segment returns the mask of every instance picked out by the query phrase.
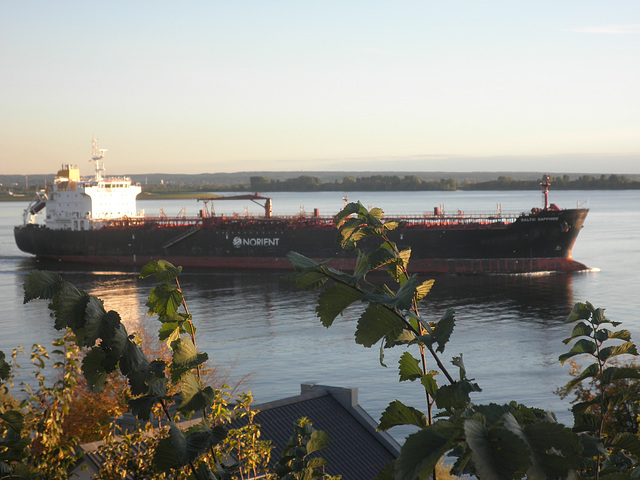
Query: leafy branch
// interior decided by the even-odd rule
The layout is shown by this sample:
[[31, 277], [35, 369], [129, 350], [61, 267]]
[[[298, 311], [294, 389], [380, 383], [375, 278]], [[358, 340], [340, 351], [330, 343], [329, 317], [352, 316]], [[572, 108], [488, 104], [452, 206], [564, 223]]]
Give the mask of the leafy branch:
[[599, 479], [608, 474], [617, 474], [621, 471], [635, 471], [635, 475], [640, 475], [640, 470], [636, 467], [640, 453], [640, 439], [632, 432], [616, 432], [612, 435], [604, 433], [604, 426], [621, 405], [640, 401], [640, 395], [631, 389], [612, 388], [619, 382], [626, 380], [636, 381], [640, 379], [640, 373], [637, 368], [616, 364], [616, 358], [625, 355], [638, 355], [636, 346], [631, 340], [630, 332], [625, 329], [615, 331], [610, 328], [619, 326], [620, 322], [611, 321], [604, 315], [604, 309], [596, 308], [589, 302], [576, 304], [566, 322], [573, 323], [574, 327], [569, 337], [563, 340], [564, 344], [574, 343], [569, 351], [558, 358], [562, 364], [579, 356], [585, 356], [592, 361], [564, 387], [567, 394], [585, 382], [593, 382], [597, 393], [575, 404], [572, 409], [574, 420], [573, 431], [581, 434], [581, 438], [595, 453], [587, 463], [587, 470], [594, 478]]
[[[388, 233], [400, 226], [397, 221], [384, 222], [382, 210], [375, 208], [369, 211], [358, 202], [349, 204], [335, 217], [340, 246], [355, 253], [356, 262], [353, 274], [348, 274], [293, 252], [287, 256], [297, 271], [289, 277], [300, 288], [309, 290], [324, 287], [318, 298], [316, 313], [325, 327], [329, 327], [340, 314], [357, 302], [368, 304], [358, 320], [355, 335], [355, 342], [369, 348], [380, 341], [380, 362], [384, 366], [384, 349], [402, 345], [419, 347], [419, 359], [406, 352], [400, 357], [399, 368], [400, 380], [420, 381], [424, 388], [427, 401], [427, 418], [398, 401], [392, 402], [383, 415], [379, 428], [385, 430], [394, 426], [409, 423], [424, 429], [434, 424], [432, 412], [434, 404], [440, 408], [452, 410], [468, 403], [470, 393], [481, 389], [466, 377], [466, 371], [461, 356], [454, 358], [452, 363], [459, 368], [459, 380], [455, 380], [440, 357], [452, 333], [455, 321], [452, 311], [447, 311], [438, 322], [429, 322], [421, 317], [418, 306], [433, 286], [433, 280], [422, 281], [415, 275], [409, 275], [408, 268], [410, 249], [400, 250], [395, 242], [390, 240]], [[368, 275], [374, 271], [384, 269], [388, 272], [397, 290], [387, 285], [368, 281]], [[449, 383], [439, 389], [435, 376], [441, 372]], [[440, 371], [428, 369], [427, 351]], [[428, 468], [435, 468], [435, 463]]]
[[[64, 281], [55, 273], [39, 271], [31, 272], [25, 283], [25, 303], [38, 298], [49, 301], [57, 330], [71, 329], [77, 344], [87, 349], [82, 364], [82, 371], [91, 389], [98, 392], [103, 390], [109, 374], [117, 370], [127, 379], [132, 398], [129, 402], [130, 411], [141, 420], [148, 421], [155, 406], [160, 406], [167, 424], [169, 435], [159, 440], [153, 465], [163, 472], [188, 467], [196, 478], [205, 478], [201, 475], [218, 475], [200, 460], [204, 452], [210, 451], [225, 438], [226, 432], [222, 427], [210, 424], [205, 413], [216, 402], [216, 393], [212, 387], [203, 385], [199, 369], [208, 358], [206, 354], [198, 352], [195, 342], [195, 328], [188, 313], [178, 312], [179, 307], [184, 305], [184, 297], [176, 281], [181, 269], [163, 261], [158, 261], [143, 267], [142, 278], [154, 276], [160, 284], [151, 291], [147, 305], [150, 314], [157, 314], [160, 322], [160, 339], [167, 343], [172, 352], [171, 361], [148, 359], [133, 335], [128, 334], [117, 312], [105, 310], [102, 301]], [[177, 412], [188, 418], [198, 412], [203, 416], [197, 427], [184, 432], [179, 428], [170, 405], [175, 405]]]
[[[129, 334], [115, 311], [106, 311], [101, 300], [73, 286], [54, 273], [34, 270], [25, 281], [25, 303], [37, 299], [48, 300], [55, 328], [65, 332], [65, 338], [57, 343], [66, 360], [57, 364], [65, 373], [53, 387], [45, 387], [43, 369], [48, 355], [45, 349], [37, 345], [32, 348], [32, 359], [38, 368], [40, 387], [32, 396], [33, 401], [43, 391], [56, 403], [49, 416], [41, 416], [46, 427], [40, 437], [33, 435], [34, 428], [26, 424], [23, 412], [4, 396], [0, 416], [0, 478], [26, 474], [39, 479], [39, 469], [46, 478], [67, 478], [69, 466], [76, 460], [73, 452], [49, 458], [41, 454], [37, 465], [28, 455], [36, 445], [31, 438], [43, 438], [52, 453], [61, 452], [60, 427], [81, 369], [91, 391], [99, 392], [104, 389], [114, 372], [120, 372], [127, 382], [130, 398], [128, 405], [130, 412], [146, 423], [137, 423], [137, 431], [118, 434], [109, 431], [99, 452], [106, 459], [100, 474], [106, 478], [120, 478], [129, 475], [157, 478], [230, 479], [274, 476], [267, 471], [272, 448], [270, 440], [260, 440], [260, 427], [254, 420], [257, 410], [251, 409], [252, 396], [249, 392], [240, 396], [236, 405], [231, 405], [229, 386], [214, 388], [204, 383], [204, 368], [208, 355], [197, 350], [195, 327], [178, 280], [181, 268], [160, 259], [147, 265], [141, 271], [141, 278], [153, 277], [158, 283], [150, 292], [147, 305], [149, 315], [156, 315], [160, 324], [158, 337], [170, 349], [171, 359], [148, 358], [136, 337]], [[0, 393], [7, 393], [12, 371], [0, 351]], [[330, 478], [319, 470], [321, 459], [304, 460], [303, 477]], [[157, 419], [159, 430], [149, 422], [153, 415]], [[194, 416], [198, 418], [186, 423], [179, 420]], [[231, 422], [236, 422], [235, 428], [227, 429]], [[313, 439], [323, 434], [314, 431]], [[81, 350], [85, 354], [80, 366]]]
[[[452, 333], [455, 321], [450, 310], [437, 322], [424, 321], [417, 307], [431, 289], [433, 281], [422, 281], [409, 273], [410, 250], [400, 250], [387, 234], [398, 227], [398, 221], [383, 221], [383, 212], [376, 208], [369, 211], [359, 203], [351, 203], [335, 219], [340, 245], [354, 253], [356, 260], [353, 273], [347, 274], [292, 252], [288, 256], [296, 271], [290, 278], [298, 287], [304, 289], [321, 289], [315, 311], [325, 327], [331, 326], [337, 316], [359, 301], [367, 305], [356, 323], [355, 342], [369, 348], [380, 341], [380, 361], [383, 365], [384, 348], [419, 346], [420, 359], [405, 351], [399, 358], [399, 381], [419, 381], [427, 394], [427, 415], [395, 399], [382, 414], [378, 428], [383, 431], [401, 425], [413, 425], [419, 430], [407, 436], [395, 465], [380, 472], [378, 479], [415, 480], [435, 473], [435, 465], [445, 454], [453, 458], [452, 474], [472, 475], [482, 479], [543, 478], [561, 479], [576, 475], [586, 478], [635, 478], [639, 475], [640, 441], [634, 434], [621, 433], [609, 438], [603, 436], [603, 421], [613, 408], [639, 399], [620, 389], [613, 395], [607, 387], [612, 381], [639, 379], [638, 369], [610, 365], [610, 360], [620, 355], [638, 354], [627, 330], [614, 332], [604, 327], [618, 324], [607, 320], [602, 311], [587, 304], [578, 304], [567, 321], [577, 323], [568, 342], [577, 340], [570, 352], [560, 357], [561, 362], [585, 353], [594, 361], [565, 387], [568, 391], [585, 380], [597, 380], [598, 394], [574, 406], [575, 425], [573, 430], [558, 423], [553, 414], [512, 402], [505, 404], [474, 405], [470, 400], [470, 393], [480, 391], [479, 386], [467, 378], [462, 356], [453, 357], [452, 362], [459, 369], [459, 380], [454, 380], [439, 357]], [[394, 282], [389, 286], [367, 278], [385, 270]], [[440, 372], [427, 369], [426, 349]], [[438, 386], [435, 376], [441, 372], [449, 383]], [[439, 413], [434, 417], [431, 412], [434, 401]], [[620, 345], [604, 345], [611, 340], [622, 341]]]

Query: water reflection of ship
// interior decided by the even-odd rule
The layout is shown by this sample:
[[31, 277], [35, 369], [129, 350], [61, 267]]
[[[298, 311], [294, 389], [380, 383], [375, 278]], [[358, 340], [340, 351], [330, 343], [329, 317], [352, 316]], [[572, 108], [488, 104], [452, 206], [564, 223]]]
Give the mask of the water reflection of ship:
[[[508, 310], [517, 318], [534, 318], [540, 321], [554, 321], [565, 316], [573, 307], [572, 275], [558, 274], [532, 275], [469, 277], [453, 276], [432, 277], [424, 276], [424, 278], [435, 278], [435, 285], [423, 303], [423, 308], [437, 311], [448, 308], [471, 310]], [[273, 273], [235, 272], [224, 274], [207, 274], [185, 275], [182, 281], [183, 288], [197, 302], [211, 303], [210, 308], [228, 310], [235, 304], [258, 312], [264, 317], [282, 314], [314, 314], [316, 292], [300, 292], [283, 276]]]
[[[547, 274], [543, 275], [447, 276], [420, 276], [436, 279], [434, 286], [423, 302], [423, 309], [431, 309], [437, 312], [447, 308], [480, 310], [509, 311], [523, 318], [540, 321], [562, 319], [571, 309], [574, 303], [572, 287], [573, 276], [569, 274]], [[181, 281], [185, 294], [195, 310], [209, 314], [211, 310], [236, 317], [231, 312], [241, 304], [246, 309], [257, 310], [264, 321], [275, 316], [300, 313], [301, 304], [309, 304], [312, 315], [316, 292], [299, 292], [281, 273], [258, 271], [233, 271], [227, 273], [215, 272], [182, 274]], [[144, 302], [149, 289], [153, 287], [153, 281], [141, 282], [135, 272], [114, 272], [109, 270], [60, 262], [47, 262], [24, 259], [23, 269], [40, 268], [59, 272], [69, 281], [77, 280], [85, 290], [109, 300], [107, 307], [120, 312], [119, 308], [129, 316], [145, 315]], [[257, 317], [244, 321], [257, 322]]]
[[538, 322], [555, 321], [565, 318], [571, 310], [575, 302], [572, 289], [573, 275], [551, 274], [549, 275], [532, 275], [469, 277], [437, 277], [434, 286], [424, 301], [425, 307], [437, 309], [453, 308], [459, 310], [470, 308], [482, 310], [487, 309], [509, 312], [517, 319]]

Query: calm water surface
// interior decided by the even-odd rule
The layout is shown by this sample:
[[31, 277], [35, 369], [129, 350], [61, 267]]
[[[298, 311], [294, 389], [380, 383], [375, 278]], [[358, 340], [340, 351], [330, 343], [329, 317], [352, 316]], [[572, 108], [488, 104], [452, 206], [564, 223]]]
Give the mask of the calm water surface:
[[[551, 392], [568, 381], [568, 370], [556, 361], [566, 348], [560, 341], [568, 336], [571, 328], [563, 322], [575, 302], [587, 300], [606, 309], [609, 318], [624, 322], [636, 341], [640, 338], [638, 271], [640, 264], [640, 191], [573, 191], [551, 193], [552, 201], [561, 207], [588, 206], [591, 210], [573, 252], [574, 258], [599, 271], [566, 275], [440, 277], [420, 309], [425, 317], [437, 319], [450, 307], [455, 309], [457, 324], [444, 356], [446, 360], [462, 352], [468, 374], [484, 389], [473, 397], [476, 403], [504, 402], [512, 399], [555, 412], [564, 423], [572, 422], [565, 403]], [[197, 326], [199, 347], [208, 352], [213, 364], [229, 373], [231, 381], [250, 375], [243, 388], [254, 393], [258, 403], [299, 393], [299, 383], [308, 382], [358, 388], [361, 405], [376, 419], [391, 400], [396, 398], [420, 408], [425, 401], [418, 385], [397, 382], [396, 361], [401, 351], [386, 354], [387, 369], [380, 366], [378, 348], [366, 349], [353, 343], [357, 311], [347, 314], [326, 330], [315, 317], [315, 294], [295, 290], [281, 275], [267, 272], [236, 272], [198, 273], [186, 271], [180, 279]], [[12, 227], [19, 222], [26, 203], [0, 203], [0, 300], [2, 333], [0, 347], [7, 355], [16, 345], [49, 344], [56, 336], [44, 302], [22, 305], [22, 285], [27, 272], [43, 266], [15, 248]], [[360, 200], [367, 206], [379, 206], [389, 213], [423, 213], [443, 204], [447, 211], [496, 211], [524, 211], [541, 204], [537, 192], [351, 192], [350, 201]], [[143, 321], [153, 334], [157, 327], [155, 318], [145, 316], [145, 302], [152, 283], [139, 280], [134, 272], [87, 271], [72, 265], [48, 264], [43, 267], [59, 271], [65, 279], [104, 299], [106, 308], [116, 310], [131, 326]], [[320, 213], [333, 214], [343, 205], [340, 193], [272, 193], [275, 214], [294, 214], [319, 208]], [[138, 208], [154, 214], [162, 207], [167, 215], [177, 214], [184, 206], [191, 215], [203, 206], [193, 201], [138, 201]], [[220, 201], [215, 213], [259, 213], [261, 207]]]

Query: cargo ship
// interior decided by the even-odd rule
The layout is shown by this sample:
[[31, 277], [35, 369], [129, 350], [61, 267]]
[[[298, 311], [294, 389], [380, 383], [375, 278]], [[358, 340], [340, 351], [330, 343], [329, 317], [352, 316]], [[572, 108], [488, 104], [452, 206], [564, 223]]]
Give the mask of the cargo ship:
[[[24, 213], [23, 224], [14, 228], [15, 241], [20, 250], [42, 259], [107, 266], [141, 266], [153, 260], [164, 259], [185, 268], [245, 269], [292, 269], [286, 254], [291, 250], [320, 261], [329, 260], [332, 267], [342, 269], [354, 268], [354, 255], [341, 249], [336, 240], [337, 233], [333, 216], [322, 216], [316, 209], [312, 215], [274, 216], [271, 198], [258, 194], [227, 196], [203, 199], [203, 207], [196, 216], [149, 215], [136, 211], [136, 199], [142, 188], [125, 177], [104, 177], [103, 161], [106, 150], [99, 149], [94, 138], [91, 160], [95, 163], [95, 176], [83, 180], [76, 165], [64, 164], [49, 189], [38, 191]], [[548, 201], [548, 176], [541, 184], [544, 197], [543, 206], [521, 214], [504, 214], [499, 210], [491, 213], [467, 215], [460, 212], [447, 215], [440, 206], [422, 215], [393, 217], [401, 223], [389, 236], [402, 249], [411, 248], [410, 270], [418, 273], [441, 274], [510, 274], [540, 272], [572, 272], [588, 269], [585, 265], [572, 259], [572, 248], [588, 213], [587, 208], [561, 209]], [[241, 199], [257, 203], [265, 210], [263, 215], [215, 215], [212, 202]], [[35, 223], [35, 216], [44, 209], [46, 213], [45, 224]]]

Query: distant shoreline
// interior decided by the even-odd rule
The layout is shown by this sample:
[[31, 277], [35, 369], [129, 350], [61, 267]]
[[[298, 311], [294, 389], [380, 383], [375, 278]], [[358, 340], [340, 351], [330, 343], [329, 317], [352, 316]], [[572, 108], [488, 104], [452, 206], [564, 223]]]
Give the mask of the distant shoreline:
[[[220, 196], [214, 193], [204, 192], [184, 192], [156, 193], [142, 192], [136, 199], [137, 201], [156, 200], [173, 200], [196, 199], [214, 199]], [[21, 195], [0, 195], [0, 202], [13, 203], [30, 202], [34, 196]], [[279, 190], [275, 191], [261, 190], [258, 192], [251, 191], [251, 193], [259, 193], [267, 196], [272, 193], [285, 193], [283, 192], [295, 193], [328, 192], [336, 190], [326, 190], [320, 189], [318, 190]], [[555, 190], [572, 191], [598, 190], [603, 191], [635, 190], [640, 189], [638, 186], [627, 188], [564, 188]], [[489, 189], [459, 188], [458, 191], [531, 191], [531, 188], [501, 188]], [[370, 192], [400, 192], [417, 191], [412, 189], [398, 190], [367, 190], [355, 189], [353, 190], [341, 190], [342, 193], [359, 192], [365, 191]], [[454, 191], [456, 190], [443, 188], [434, 190], [419, 190], [422, 191]], [[249, 193], [250, 190], [232, 191], [233, 194]]]
[[[497, 177], [472, 180], [467, 179], [463, 180], [452, 177], [427, 180], [416, 175], [377, 174], [366, 176], [346, 176], [341, 179], [306, 175], [286, 178], [275, 178], [258, 175], [250, 176], [248, 183], [240, 182], [236, 178], [233, 182], [222, 184], [208, 182], [202, 178], [196, 183], [193, 178], [150, 184], [134, 181], [143, 190], [137, 200], [217, 198], [215, 192], [226, 193], [232, 192], [239, 194], [287, 192], [305, 193], [316, 192], [338, 192], [342, 194], [353, 192], [478, 191], [533, 191], [538, 190], [547, 177], [543, 176], [526, 179], [501, 175]], [[603, 190], [640, 190], [640, 178], [629, 178], [623, 175], [612, 174], [599, 176], [585, 175], [573, 178], [568, 175], [548, 177], [554, 191]], [[14, 182], [12, 187], [0, 186], [0, 201], [18, 202], [32, 200], [37, 184], [33, 183], [20, 186]], [[52, 180], [43, 185], [52, 185]]]

